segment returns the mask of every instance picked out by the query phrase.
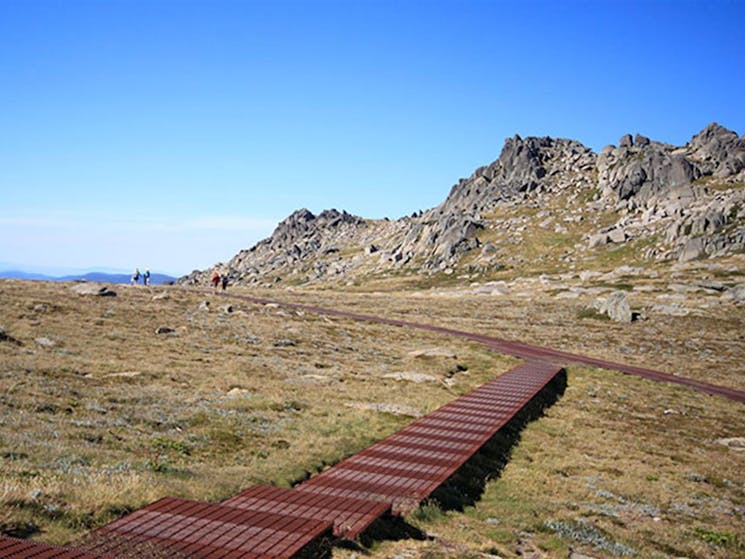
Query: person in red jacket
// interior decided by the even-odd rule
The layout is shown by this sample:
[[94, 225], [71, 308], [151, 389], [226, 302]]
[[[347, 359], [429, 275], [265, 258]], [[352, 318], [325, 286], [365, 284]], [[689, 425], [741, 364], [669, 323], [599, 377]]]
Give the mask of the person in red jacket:
[[220, 276], [216, 268], [213, 272], [211, 279], [211, 283], [216, 290], [217, 288], [220, 283]]

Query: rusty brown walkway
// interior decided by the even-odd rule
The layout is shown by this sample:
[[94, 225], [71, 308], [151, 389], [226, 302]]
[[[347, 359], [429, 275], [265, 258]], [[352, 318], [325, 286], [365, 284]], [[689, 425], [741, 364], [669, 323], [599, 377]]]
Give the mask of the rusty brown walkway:
[[573, 364], [588, 365], [621, 372], [661, 382], [668, 382], [686, 386], [705, 393], [719, 396], [745, 403], [745, 392], [733, 388], [707, 383], [676, 374], [585, 356], [544, 347], [444, 327], [337, 310], [299, 303], [286, 302], [232, 293], [218, 292], [202, 289], [191, 289], [197, 292], [242, 300], [257, 304], [273, 304], [289, 308], [355, 320], [386, 324], [394, 326], [419, 329], [468, 339], [479, 342], [497, 352], [532, 361], [543, 361], [563, 366]]
[[0, 537], [0, 558], [29, 559], [93, 559], [97, 558], [170, 559], [200, 558], [205, 559], [316, 559], [329, 557], [333, 537], [356, 539], [376, 521], [411, 511], [442, 486], [498, 432], [528, 406], [536, 403], [562, 370], [554, 365], [536, 362], [522, 365], [427, 415], [394, 434], [291, 489], [256, 485], [218, 504], [167, 497], [109, 524], [82, 538], [73, 550]]

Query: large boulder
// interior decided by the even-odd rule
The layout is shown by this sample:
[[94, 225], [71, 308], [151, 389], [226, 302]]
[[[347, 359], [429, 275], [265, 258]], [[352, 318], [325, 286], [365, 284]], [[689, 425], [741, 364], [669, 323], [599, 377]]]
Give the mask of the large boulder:
[[599, 298], [592, 302], [589, 308], [602, 315], [602, 313], [612, 320], [617, 322], [628, 323], [633, 322], [634, 316], [626, 297], [626, 293], [622, 291], [618, 291], [605, 298]]
[[703, 174], [697, 166], [680, 154], [674, 152], [673, 147], [657, 142], [652, 142], [645, 138], [637, 143], [631, 142], [628, 135], [623, 138], [619, 147], [609, 146], [602, 150], [597, 160], [598, 184], [607, 196], [614, 196], [620, 200], [634, 199], [638, 206], [643, 206], [658, 193], [688, 185]]
[[736, 175], [745, 169], [745, 139], [740, 137], [733, 131], [729, 130], [714, 122], [709, 125], [702, 131], [691, 139], [686, 148], [686, 156], [696, 161], [705, 174], [723, 178]]
[[609, 296], [606, 302], [606, 312], [610, 319], [617, 322], [630, 323], [633, 319], [633, 315], [629, 304], [626, 297], [626, 292], [618, 291]]

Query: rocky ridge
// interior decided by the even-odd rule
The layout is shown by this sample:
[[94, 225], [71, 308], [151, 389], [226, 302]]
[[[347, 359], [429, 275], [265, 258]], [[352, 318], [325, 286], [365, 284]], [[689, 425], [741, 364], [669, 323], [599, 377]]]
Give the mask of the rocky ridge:
[[[580, 264], [600, 269], [621, 263], [683, 262], [729, 255], [745, 250], [745, 138], [713, 122], [682, 147], [656, 142], [639, 134], [622, 136], [618, 144], [605, 147], [598, 155], [575, 140], [515, 136], [507, 140], [498, 159], [454, 185], [446, 199], [437, 207], [395, 220], [371, 220], [330, 209], [315, 215], [306, 209], [298, 210], [279, 224], [271, 236], [217, 267], [227, 269], [233, 283], [270, 285], [278, 282], [302, 284], [325, 282], [349, 283], [373, 277], [451, 275], [471, 279], [487, 278], [513, 268], [531, 272], [573, 270]], [[182, 284], [207, 283], [209, 271], [196, 271], [178, 281]]]

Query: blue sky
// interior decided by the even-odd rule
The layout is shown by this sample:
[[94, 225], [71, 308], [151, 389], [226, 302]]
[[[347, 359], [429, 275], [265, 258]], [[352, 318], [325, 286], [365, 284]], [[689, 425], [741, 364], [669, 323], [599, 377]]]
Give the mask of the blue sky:
[[597, 151], [629, 132], [680, 145], [712, 121], [745, 134], [745, 2], [739, 1], [403, 1], [152, 1], [0, 0], [0, 239], [0, 262], [26, 266], [130, 269], [138, 266], [179, 274], [223, 260], [270, 234], [276, 223], [301, 206], [316, 212], [331, 207], [369, 217], [396, 217], [439, 204], [457, 180], [497, 158], [505, 138], [517, 134], [575, 138]]

